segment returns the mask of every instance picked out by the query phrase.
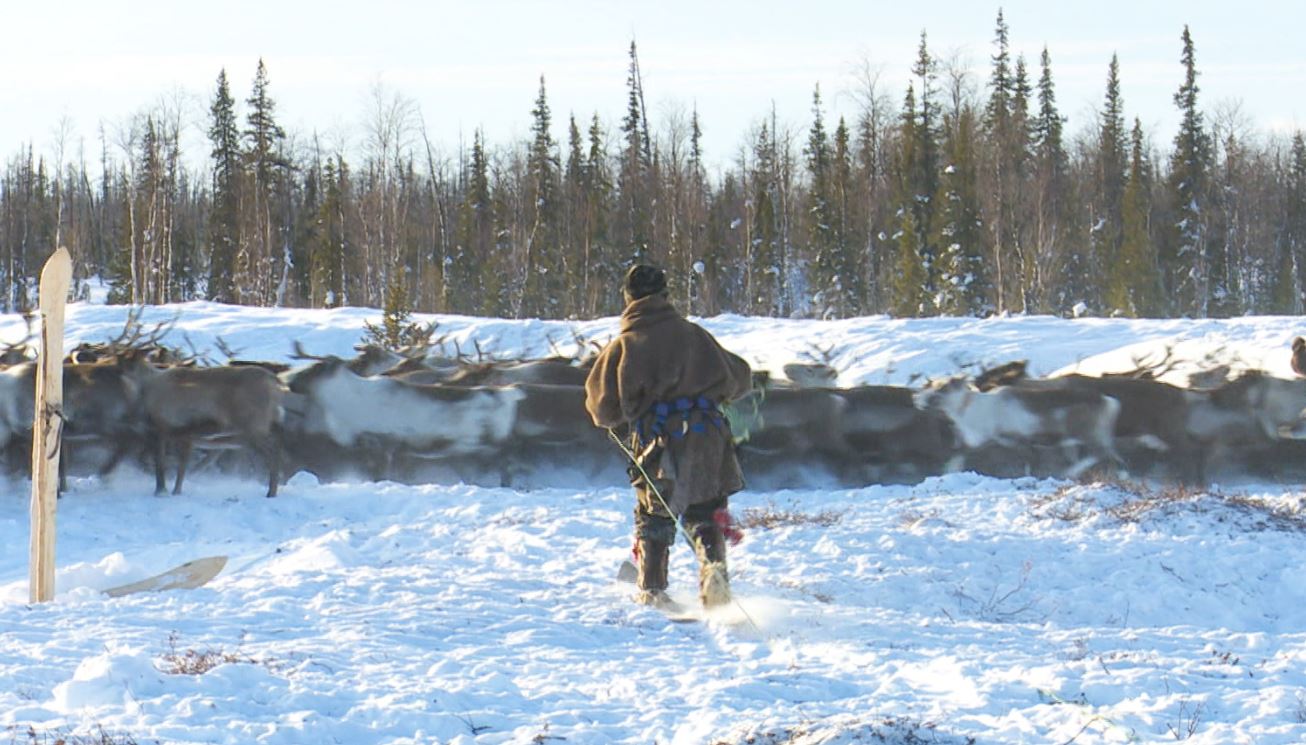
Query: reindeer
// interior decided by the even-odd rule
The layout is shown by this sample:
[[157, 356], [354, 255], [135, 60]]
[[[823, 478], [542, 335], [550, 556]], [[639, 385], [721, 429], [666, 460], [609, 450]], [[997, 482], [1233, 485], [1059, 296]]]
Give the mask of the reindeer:
[[917, 479], [952, 469], [958, 457], [956, 434], [951, 420], [941, 412], [920, 409], [915, 406], [913, 390], [905, 387], [865, 385], [831, 390], [844, 401], [837, 427], [847, 445], [857, 452], [868, 471], [878, 474], [875, 480], [882, 483], [890, 480]]
[[463, 368], [460, 362], [445, 358], [435, 358], [425, 359], [409, 358], [400, 362], [393, 367], [380, 374], [385, 377], [414, 384], [443, 384], [459, 372]]
[[[991, 444], [1025, 449], [1026, 453], [1050, 444], [1072, 459], [1071, 464], [1064, 472], [1073, 479], [1095, 463], [1104, 462], [1118, 466], [1124, 462], [1115, 449], [1112, 438], [1120, 406], [1117, 400], [1092, 391], [1072, 388], [1043, 390], [1006, 387], [982, 393], [963, 377], [955, 377], [936, 387], [924, 389], [915, 393], [915, 402], [919, 408], [942, 411], [951, 419], [963, 444], [973, 452]], [[1080, 444], [1084, 447], [1083, 457], [1077, 457]]]
[[28, 331], [25, 337], [20, 341], [11, 343], [7, 342], [0, 343], [0, 369], [36, 360], [36, 352], [31, 343], [35, 337], [35, 331], [33, 327], [34, 317], [31, 313], [24, 317], [28, 324]]
[[263, 455], [268, 467], [267, 497], [276, 497], [280, 475], [279, 427], [282, 420], [283, 389], [275, 375], [259, 367], [224, 367], [202, 368], [185, 367], [155, 368], [140, 356], [128, 354], [123, 362], [129, 378], [139, 387], [141, 404], [153, 438], [157, 496], [166, 494], [165, 458], [169, 443], [176, 442], [178, 446], [178, 470], [172, 494], [180, 494], [192, 447], [199, 441], [202, 446], [229, 447], [233, 445], [248, 446]]
[[836, 386], [838, 374], [836, 369], [826, 364], [817, 362], [791, 362], [783, 365], [782, 369], [787, 379], [797, 388], [832, 388]]
[[128, 375], [119, 359], [96, 363], [65, 363], [63, 367], [64, 396], [63, 403], [64, 424], [61, 440], [64, 455], [60, 460], [60, 491], [65, 491], [67, 470], [74, 451], [80, 452], [80, 445], [84, 443], [106, 444], [110, 452], [98, 469], [99, 476], [104, 476], [111, 472], [127, 454], [146, 434], [146, 422], [140, 406], [140, 389], [137, 380]]
[[1306, 338], [1298, 336], [1293, 339], [1291, 345], [1291, 367], [1295, 374], [1306, 377]]
[[1214, 390], [1189, 392], [1191, 402], [1186, 420], [1186, 428], [1201, 445], [1199, 468], [1204, 477], [1211, 463], [1221, 460], [1227, 453], [1236, 452], [1246, 457], [1270, 449], [1288, 440], [1301, 439], [1306, 433], [1306, 380], [1277, 378], [1258, 371], [1250, 371]]
[[570, 359], [555, 357], [541, 359], [479, 363], [463, 367], [445, 381], [448, 385], [469, 386], [501, 386], [521, 383], [539, 385], [584, 386], [589, 369], [575, 365]]
[[[377, 344], [369, 343], [356, 345], [355, 349], [358, 353], [353, 359], [346, 363], [350, 370], [359, 376], [368, 377], [383, 373], [411, 358]], [[296, 356], [306, 356], [302, 348], [297, 341], [295, 344]]]
[[82, 342], [65, 356], [65, 363], [84, 364], [118, 361], [123, 355], [129, 353], [143, 358], [152, 364], [163, 365], [194, 364], [194, 356], [162, 343], [162, 339], [173, 329], [179, 316], [155, 325], [149, 332], [139, 321], [145, 306], [139, 306], [129, 310], [122, 329], [116, 337], [103, 342]]
[[522, 397], [517, 404], [509, 437], [500, 448], [503, 456], [499, 473], [503, 485], [510, 485], [515, 474], [537, 468], [570, 470], [579, 474], [584, 483], [590, 483], [607, 466], [617, 475], [626, 464], [603, 430], [594, 426], [585, 408], [585, 389], [579, 385], [513, 384], [510, 389], [520, 392]]
[[733, 435], [741, 440], [738, 444], [740, 462], [750, 479], [774, 488], [808, 486], [813, 475], [819, 478], [850, 476], [863, 469], [865, 458], [849, 444], [843, 429], [843, 416], [847, 403], [837, 390], [825, 388], [756, 387], [749, 393], [724, 407], [731, 419]]
[[1101, 377], [1073, 374], [1048, 378], [1028, 378], [1024, 361], [1015, 361], [987, 370], [976, 376], [975, 387], [984, 392], [1008, 386], [1029, 390], [1079, 390], [1092, 392], [1115, 399], [1121, 406], [1112, 432], [1115, 445], [1132, 472], [1170, 471], [1183, 481], [1201, 481], [1198, 443], [1186, 424], [1191, 402], [1196, 399], [1192, 392], [1149, 377], [1114, 375]]
[[362, 377], [350, 370], [346, 361], [333, 357], [323, 357], [313, 364], [282, 375], [292, 394], [293, 424], [288, 426], [295, 437], [318, 438], [339, 449], [373, 448], [389, 462], [397, 449], [423, 457], [488, 456], [511, 435], [517, 404], [524, 394], [511, 388], [480, 388], [413, 384], [383, 376]]
[[0, 447], [6, 451], [6, 460], [16, 472], [28, 471], [31, 463], [31, 433], [34, 420], [36, 362], [26, 362], [9, 366], [0, 370]]

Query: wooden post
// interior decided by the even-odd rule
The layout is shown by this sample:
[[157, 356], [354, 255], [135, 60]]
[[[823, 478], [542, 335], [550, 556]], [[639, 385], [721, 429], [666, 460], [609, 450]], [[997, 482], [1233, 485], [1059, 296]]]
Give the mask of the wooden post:
[[71, 260], [67, 250], [60, 246], [47, 261], [41, 272], [39, 287], [41, 346], [37, 363], [33, 439], [30, 563], [30, 598], [33, 603], [52, 601], [55, 591], [55, 513], [62, 428], [62, 373], [64, 310], [71, 277]]

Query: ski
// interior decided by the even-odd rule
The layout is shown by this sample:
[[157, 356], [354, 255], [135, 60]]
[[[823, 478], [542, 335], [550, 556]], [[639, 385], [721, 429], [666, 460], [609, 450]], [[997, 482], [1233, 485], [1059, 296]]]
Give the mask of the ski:
[[63, 388], [62, 382], [63, 332], [66, 300], [71, 278], [71, 259], [67, 249], [60, 247], [48, 259], [40, 274], [39, 293], [41, 348], [37, 366], [31, 459], [32, 475], [30, 554], [30, 597], [32, 602], [47, 602], [53, 599], [55, 591], [55, 536], [56, 499], [63, 419], [62, 412]]
[[636, 583], [638, 576], [638, 568], [630, 559], [624, 559], [617, 572], [616, 578], [618, 582], [630, 584]]
[[[697, 623], [704, 621], [705, 619], [701, 612], [694, 608], [673, 600], [673, 605], [669, 607], [659, 607], [651, 605], [643, 606], [659, 612], [669, 621], [680, 624]], [[638, 575], [638, 568], [631, 560], [625, 559], [619, 567], [616, 578], [619, 583], [635, 585]]]
[[104, 590], [104, 594], [114, 598], [141, 592], [155, 592], [176, 589], [194, 589], [202, 586], [217, 576], [226, 565], [227, 557], [219, 555], [190, 561], [159, 574], [136, 582]]

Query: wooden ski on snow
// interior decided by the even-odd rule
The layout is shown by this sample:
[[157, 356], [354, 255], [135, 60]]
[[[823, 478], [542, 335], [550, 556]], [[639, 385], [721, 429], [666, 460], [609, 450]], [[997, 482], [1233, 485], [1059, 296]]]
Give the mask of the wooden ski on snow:
[[218, 575], [227, 563], [227, 556], [212, 556], [198, 559], [185, 563], [159, 574], [139, 581], [102, 591], [110, 597], [120, 597], [125, 595], [143, 592], [155, 592], [176, 589], [194, 589], [202, 586]]

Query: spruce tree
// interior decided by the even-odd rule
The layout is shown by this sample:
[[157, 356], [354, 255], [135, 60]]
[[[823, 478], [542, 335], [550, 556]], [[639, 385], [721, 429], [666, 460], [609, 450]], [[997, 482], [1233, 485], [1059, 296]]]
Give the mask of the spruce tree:
[[481, 263], [484, 295], [481, 299], [482, 314], [493, 317], [517, 317], [520, 313], [520, 298], [512, 295], [514, 289], [509, 272], [513, 266], [513, 230], [522, 227], [517, 224], [513, 206], [514, 197], [511, 177], [506, 168], [497, 167], [490, 170], [491, 240], [489, 248]]
[[614, 185], [604, 134], [598, 114], [594, 113], [587, 133], [588, 149], [586, 154], [585, 195], [586, 220], [588, 228], [586, 242], [593, 257], [591, 288], [591, 314], [611, 315], [620, 311], [622, 303], [620, 294], [612, 291], [624, 270], [620, 247], [612, 234], [613, 217], [609, 211]]
[[859, 230], [860, 224], [855, 213], [854, 199], [858, 186], [854, 172], [854, 156], [850, 130], [845, 120], [841, 117], [834, 135], [832, 196], [833, 206], [833, 225], [835, 248], [835, 268], [839, 277], [842, 296], [839, 301], [841, 316], [859, 315], [864, 312], [862, 302], [866, 294], [860, 248], [866, 244]]
[[[128, 219], [119, 224], [115, 243], [118, 247], [110, 256], [107, 268], [108, 284], [107, 303], [112, 304], [136, 304], [135, 285], [133, 274], [135, 237], [132, 231], [132, 221]], [[118, 174], [116, 192], [121, 202], [119, 209], [121, 214], [130, 215], [136, 207], [131, 203], [134, 197], [134, 189], [128, 185], [129, 176], [125, 171]], [[27, 298], [25, 293], [10, 297], [10, 306], [21, 311], [26, 308]], [[20, 272], [14, 272], [14, 283], [26, 286], [25, 276]]]
[[628, 249], [632, 259], [642, 260], [649, 250], [652, 237], [652, 217], [649, 205], [651, 185], [652, 153], [644, 102], [644, 94], [635, 41], [631, 41], [629, 53], [627, 110], [622, 122], [624, 145], [621, 155], [617, 186], [621, 207], [621, 217]]
[[[1126, 178], [1126, 153], [1123, 102], [1120, 92], [1118, 58], [1113, 54], [1109, 67], [1105, 99], [1098, 132], [1096, 174], [1094, 186], [1090, 232], [1089, 236], [1091, 252], [1083, 269], [1089, 272], [1089, 277], [1102, 277], [1101, 272], [1118, 262], [1122, 229], [1123, 194]], [[1100, 313], [1104, 301], [1100, 280], [1086, 285], [1083, 300]]]
[[381, 322], [377, 325], [365, 320], [365, 332], [362, 342], [396, 352], [429, 346], [435, 327], [435, 323], [424, 325], [412, 321], [412, 306], [404, 279], [404, 269], [396, 266], [389, 274]]
[[915, 223], [914, 211], [904, 207], [899, 214], [899, 227], [896, 233], [897, 243], [897, 255], [894, 274], [891, 281], [891, 300], [890, 313], [898, 317], [916, 317], [935, 314], [926, 286], [928, 276], [921, 250], [919, 228]]
[[814, 257], [813, 288], [816, 292], [811, 299], [814, 311], [821, 317], [836, 317], [843, 314], [842, 301], [843, 287], [838, 266], [839, 262], [832, 191], [833, 181], [831, 148], [824, 124], [819, 84], [813, 94], [813, 119], [804, 153], [809, 179], [807, 212], [809, 249]]
[[985, 109], [984, 123], [987, 129], [1000, 135], [1004, 135], [1010, 119], [1012, 91], [1012, 76], [1009, 46], [1009, 31], [1001, 7], [998, 12], [994, 37], [995, 52], [991, 60], [993, 65], [989, 83], [990, 94]]
[[922, 29], [917, 59], [912, 72], [921, 85], [918, 101], [918, 114], [911, 135], [914, 139], [917, 154], [915, 171], [913, 175], [915, 191], [913, 197], [916, 210], [917, 228], [921, 236], [921, 253], [925, 260], [927, 271], [927, 286], [932, 290], [934, 277], [933, 263], [936, 256], [936, 247], [928, 240], [934, 225], [934, 215], [937, 207], [932, 200], [938, 189], [940, 172], [938, 148], [938, 107], [934, 98], [937, 67], [928, 50], [926, 33]]
[[478, 128], [474, 133], [470, 159], [463, 177], [465, 185], [458, 209], [458, 225], [455, 244], [447, 259], [446, 274], [450, 291], [449, 305], [454, 312], [470, 314], [486, 312], [496, 304], [487, 301], [497, 295], [502, 282], [501, 269], [495, 264], [494, 239], [494, 208], [492, 200], [488, 156], [485, 149], [483, 132]]
[[526, 202], [529, 221], [524, 266], [522, 309], [526, 316], [557, 317], [564, 284], [566, 271], [558, 236], [561, 201], [559, 197], [560, 160], [551, 131], [551, 113], [548, 105], [544, 77], [541, 75], [538, 95], [532, 110], [532, 140], [528, 157], [529, 185]]
[[1064, 119], [1057, 108], [1050, 52], [1044, 46], [1040, 59], [1040, 77], [1037, 86], [1037, 111], [1031, 126], [1035, 199], [1036, 207], [1032, 218], [1033, 288], [1037, 311], [1063, 310], [1078, 299], [1066, 291], [1069, 287], [1089, 276], [1084, 242], [1075, 240], [1075, 233], [1071, 228], [1074, 213], [1069, 161], [1063, 142]]
[[1151, 317], [1162, 313], [1161, 286], [1156, 249], [1151, 236], [1150, 214], [1151, 168], [1147, 158], [1141, 121], [1135, 117], [1131, 138], [1129, 175], [1122, 198], [1122, 237], [1118, 260], [1108, 268], [1108, 285], [1106, 299], [1110, 310], [1117, 314], [1133, 317]]
[[1282, 237], [1279, 241], [1277, 283], [1275, 289], [1276, 308], [1278, 312], [1296, 314], [1306, 308], [1306, 243], [1306, 139], [1299, 129], [1292, 136], [1284, 185], [1284, 197]]
[[280, 274], [281, 255], [279, 238], [281, 213], [273, 204], [279, 185], [278, 181], [288, 164], [281, 152], [285, 132], [276, 121], [275, 104], [269, 93], [269, 81], [266, 66], [260, 57], [250, 96], [246, 102], [248, 109], [244, 134], [246, 145], [244, 156], [251, 179], [251, 239], [242, 243], [233, 272], [238, 296], [232, 299], [242, 303], [271, 304], [279, 300], [275, 295], [275, 280]]
[[[916, 62], [911, 70], [915, 79], [909, 86], [900, 119], [899, 153], [895, 163], [897, 187], [895, 203], [913, 213], [910, 223], [899, 218], [899, 230], [909, 224], [918, 234], [912, 237], [900, 237], [898, 243], [900, 255], [906, 250], [907, 258], [900, 256], [899, 264], [916, 256], [921, 263], [924, 281], [921, 293], [925, 298], [932, 298], [937, 290], [938, 252], [934, 239], [937, 233], [935, 200], [939, 187], [938, 116], [934, 96], [937, 73], [935, 63], [928, 50], [926, 33], [922, 30]], [[900, 279], [895, 281], [893, 308], [904, 308]], [[932, 310], [922, 305], [921, 313], [930, 314]], [[915, 86], [918, 82], [921, 87], [918, 99]]]
[[1066, 158], [1062, 142], [1062, 133], [1064, 121], [1056, 104], [1055, 88], [1051, 68], [1051, 57], [1045, 45], [1040, 58], [1040, 77], [1037, 87], [1038, 113], [1032, 126], [1033, 144], [1038, 157], [1055, 165], [1060, 170], [1064, 170]]
[[749, 174], [753, 208], [747, 248], [748, 252], [744, 269], [747, 278], [745, 285], [748, 312], [755, 315], [773, 316], [779, 314], [782, 303], [783, 248], [779, 228], [779, 209], [776, 184], [777, 154], [775, 142], [768, 124], [763, 123], [753, 147], [753, 164]]
[[939, 250], [936, 302], [940, 313], [951, 315], [982, 315], [993, 309], [989, 302], [990, 287], [985, 264], [986, 249], [977, 183], [978, 159], [975, 150], [978, 139], [978, 117], [970, 104], [962, 101], [959, 107], [945, 116], [943, 150], [945, 165], [939, 180], [939, 190], [934, 200], [937, 206], [935, 243]]
[[568, 120], [567, 155], [562, 177], [563, 224], [560, 229], [560, 244], [563, 251], [570, 256], [567, 275], [562, 282], [571, 289], [564, 294], [560, 314], [565, 317], [579, 316], [588, 313], [589, 284], [592, 268], [592, 260], [589, 243], [584, 239], [588, 230], [585, 205], [587, 164], [585, 158], [584, 141], [575, 116], [571, 113]]
[[862, 290], [858, 300], [863, 312], [882, 312], [886, 310], [889, 294], [887, 281], [892, 269], [896, 242], [891, 237], [898, 229], [894, 166], [897, 146], [893, 114], [887, 101], [882, 98], [871, 82], [857, 126], [855, 165], [855, 180], [858, 186], [854, 209], [857, 216], [856, 244], [859, 255], [856, 263], [860, 274]]
[[689, 223], [689, 252], [693, 262], [686, 289], [686, 313], [700, 313], [704, 311], [705, 286], [716, 263], [716, 247], [708, 236], [708, 222], [712, 198], [707, 179], [702, 142], [702, 130], [696, 105], [691, 114], [690, 127], [690, 148], [688, 164], [688, 179], [687, 216]]
[[990, 92], [983, 123], [989, 145], [986, 177], [993, 248], [993, 266], [996, 309], [1000, 312], [1013, 309], [1024, 309], [1016, 296], [1022, 283], [1019, 270], [1018, 240], [1015, 226], [1016, 194], [1020, 177], [1016, 151], [1024, 146], [1023, 139], [1018, 136], [1015, 118], [1016, 79], [1012, 69], [1009, 48], [1009, 32], [1002, 10], [998, 10], [994, 36], [995, 49], [989, 83]]
[[916, 191], [913, 197], [916, 213], [916, 228], [919, 233], [920, 252], [926, 271], [926, 288], [928, 296], [936, 291], [938, 247], [932, 240], [938, 207], [933, 200], [938, 191], [940, 172], [938, 146], [938, 118], [934, 84], [937, 76], [936, 63], [928, 52], [926, 32], [922, 30], [917, 59], [912, 71], [921, 85], [917, 125], [914, 130], [918, 155], [916, 174]]
[[346, 229], [346, 186], [348, 178], [348, 169], [341, 156], [327, 159], [322, 169], [322, 195], [318, 209], [315, 240], [309, 252], [311, 286], [310, 293], [311, 304], [315, 307], [333, 308], [348, 305], [348, 295], [345, 282], [348, 247]]
[[890, 282], [888, 304], [891, 313], [901, 316], [916, 316], [933, 314], [929, 302], [933, 291], [930, 274], [934, 269], [927, 253], [920, 215], [928, 216], [932, 213], [922, 207], [935, 197], [932, 193], [921, 198], [922, 177], [921, 129], [913, 84], [909, 84], [900, 118], [899, 146], [894, 165], [896, 188], [895, 202], [899, 205], [893, 237], [896, 251]]
[[1029, 81], [1028, 71], [1024, 56], [1018, 54], [1013, 79], [1010, 138], [1006, 150], [1010, 165], [1010, 172], [1014, 177], [1011, 192], [1010, 233], [1015, 246], [1012, 252], [1016, 262], [1012, 276], [1012, 309], [1022, 312], [1031, 312], [1036, 304], [1035, 298], [1034, 279], [1036, 258], [1034, 229], [1035, 221], [1031, 185], [1033, 166], [1033, 120], [1030, 107], [1034, 91]]
[[208, 134], [211, 145], [212, 177], [212, 205], [209, 215], [209, 264], [208, 299], [219, 302], [230, 302], [234, 301], [233, 268], [239, 242], [239, 191], [242, 173], [239, 131], [235, 111], [226, 73], [224, 68], [217, 78], [217, 87], [210, 109], [210, 123]]
[[1163, 262], [1168, 285], [1175, 298], [1178, 313], [1200, 317], [1208, 315], [1213, 294], [1217, 296], [1218, 310], [1223, 313], [1230, 311], [1218, 299], [1227, 296], [1228, 288], [1211, 287], [1209, 283], [1211, 270], [1205, 212], [1207, 203], [1212, 154], [1211, 140], [1197, 106], [1198, 85], [1193, 41], [1186, 25], [1182, 34], [1181, 62], [1185, 70], [1184, 82], [1174, 96], [1174, 102], [1181, 112], [1180, 126], [1174, 141], [1168, 186], [1173, 213], [1172, 234]]

